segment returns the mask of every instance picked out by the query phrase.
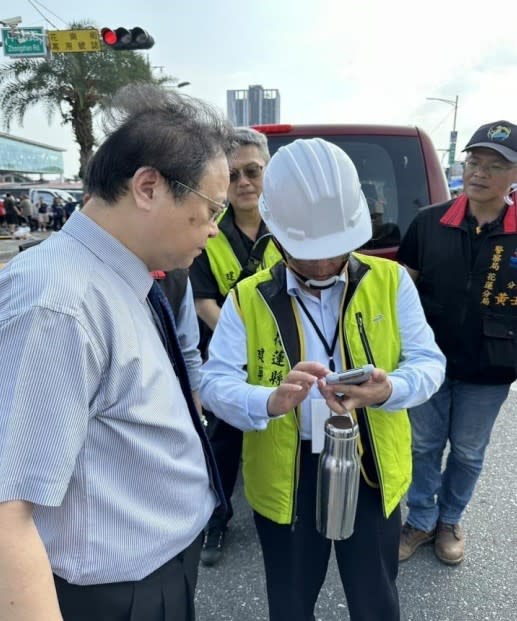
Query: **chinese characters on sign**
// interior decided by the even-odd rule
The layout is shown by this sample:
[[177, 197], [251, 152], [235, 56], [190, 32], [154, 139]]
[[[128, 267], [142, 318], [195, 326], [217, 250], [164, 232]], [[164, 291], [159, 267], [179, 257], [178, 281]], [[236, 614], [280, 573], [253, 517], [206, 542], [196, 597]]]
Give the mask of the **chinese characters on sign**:
[[101, 52], [101, 47], [99, 33], [97, 29], [85, 29], [81, 30], [60, 30], [48, 31], [49, 46], [52, 53]]

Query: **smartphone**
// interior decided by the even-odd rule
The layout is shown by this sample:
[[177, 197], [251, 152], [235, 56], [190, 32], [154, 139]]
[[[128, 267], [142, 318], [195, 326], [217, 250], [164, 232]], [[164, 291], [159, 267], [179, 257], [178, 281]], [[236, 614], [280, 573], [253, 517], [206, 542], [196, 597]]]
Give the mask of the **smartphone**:
[[362, 367], [329, 374], [325, 377], [327, 385], [346, 384], [361, 384], [367, 381], [371, 376], [375, 366], [371, 364], [367, 364]]

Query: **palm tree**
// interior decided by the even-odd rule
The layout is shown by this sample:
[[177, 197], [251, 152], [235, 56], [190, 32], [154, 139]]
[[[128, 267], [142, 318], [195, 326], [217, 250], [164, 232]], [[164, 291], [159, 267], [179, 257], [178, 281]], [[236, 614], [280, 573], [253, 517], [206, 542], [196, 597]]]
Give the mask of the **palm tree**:
[[[0, 66], [0, 108], [4, 126], [8, 131], [14, 118], [21, 126], [28, 110], [39, 104], [45, 105], [49, 124], [57, 110], [61, 116], [63, 124], [71, 124], [80, 152], [79, 178], [83, 179], [86, 165], [93, 152], [95, 141], [93, 129], [93, 116], [116, 90], [130, 82], [139, 81], [158, 83], [177, 82], [169, 76], [154, 78], [149, 62], [137, 51], [117, 51], [102, 45], [102, 52], [57, 53], [46, 59], [17, 59]], [[96, 28], [86, 23], [72, 23], [70, 29]]]

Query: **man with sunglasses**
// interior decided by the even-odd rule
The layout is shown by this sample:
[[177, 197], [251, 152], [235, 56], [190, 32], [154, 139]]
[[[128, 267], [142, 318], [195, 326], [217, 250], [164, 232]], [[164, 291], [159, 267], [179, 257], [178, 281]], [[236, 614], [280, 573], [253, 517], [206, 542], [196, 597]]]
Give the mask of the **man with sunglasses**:
[[[200, 350], [205, 354], [209, 338], [217, 323], [222, 305], [229, 291], [238, 281], [260, 269], [272, 266], [281, 258], [269, 236], [258, 209], [258, 201], [262, 190], [263, 172], [270, 158], [266, 136], [251, 128], [236, 128], [237, 149], [230, 162], [230, 183], [227, 194], [229, 203], [228, 208], [218, 221], [219, 235], [208, 241], [205, 250], [195, 261], [191, 268], [190, 276], [193, 287], [197, 314], [202, 321]], [[216, 457], [228, 508], [225, 512], [222, 507], [216, 509], [206, 528], [201, 556], [202, 563], [210, 567], [219, 561], [223, 550], [227, 525], [233, 514], [231, 500], [239, 468], [242, 445], [242, 432], [207, 412], [210, 439]]]
[[[134, 84], [122, 89], [112, 101], [113, 126], [89, 163], [86, 183], [90, 195], [83, 209], [73, 213], [61, 230], [34, 248], [15, 257], [0, 271], [0, 360], [8, 362], [8, 371], [0, 374], [0, 618], [15, 621], [195, 621], [194, 601], [202, 531], [219, 500], [225, 502], [212, 452], [193, 399], [183, 350], [193, 350], [177, 331], [172, 311], [152, 272], [187, 268], [218, 230], [216, 220], [224, 205], [229, 178], [228, 158], [234, 146], [232, 126], [208, 105], [152, 85]], [[50, 374], [53, 379], [51, 387], [31, 389]]]
[[[276, 152], [266, 170], [260, 211], [282, 254], [282, 262], [238, 283], [225, 302], [209, 348], [209, 358], [202, 368], [201, 400], [229, 423], [245, 431], [243, 445], [243, 475], [245, 496], [252, 507], [264, 558], [270, 621], [314, 621], [315, 605], [327, 571], [333, 546], [352, 621], [400, 621], [397, 587], [400, 501], [411, 479], [410, 425], [405, 407], [424, 402], [442, 384], [445, 361], [424, 318], [416, 288], [402, 266], [398, 263], [354, 252], [372, 237], [372, 222], [353, 161], [335, 145], [319, 138], [294, 141]], [[321, 535], [316, 528], [316, 496], [319, 453], [329, 408], [340, 415], [349, 410], [359, 423], [360, 439], [357, 448], [361, 463], [361, 476], [353, 536], [332, 542]], [[369, 364], [375, 366], [371, 379], [359, 386], [326, 384], [324, 378], [330, 372]]]
[[[401, 244], [398, 256], [416, 283], [427, 318], [447, 359], [446, 379], [438, 392], [426, 403], [410, 410], [413, 439], [413, 481], [408, 494], [409, 514], [402, 530], [399, 558], [404, 562], [423, 544], [434, 542], [434, 551], [438, 559], [449, 566], [462, 563], [465, 553], [465, 537], [459, 521], [472, 496], [481, 471], [492, 428], [517, 372], [517, 193], [512, 191], [512, 184], [517, 182], [517, 126], [504, 120], [482, 125], [467, 143], [463, 177], [464, 193], [451, 201], [422, 210], [413, 222]], [[443, 472], [442, 459], [448, 441], [450, 450]]]

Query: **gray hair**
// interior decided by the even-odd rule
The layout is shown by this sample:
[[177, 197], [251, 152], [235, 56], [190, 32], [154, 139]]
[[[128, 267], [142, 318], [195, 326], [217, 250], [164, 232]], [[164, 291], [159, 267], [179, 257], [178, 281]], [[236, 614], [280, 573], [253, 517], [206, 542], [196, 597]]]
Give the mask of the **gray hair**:
[[238, 146], [254, 146], [258, 148], [265, 162], [269, 162], [271, 156], [269, 150], [266, 136], [262, 133], [250, 127], [235, 127], [235, 140]]

